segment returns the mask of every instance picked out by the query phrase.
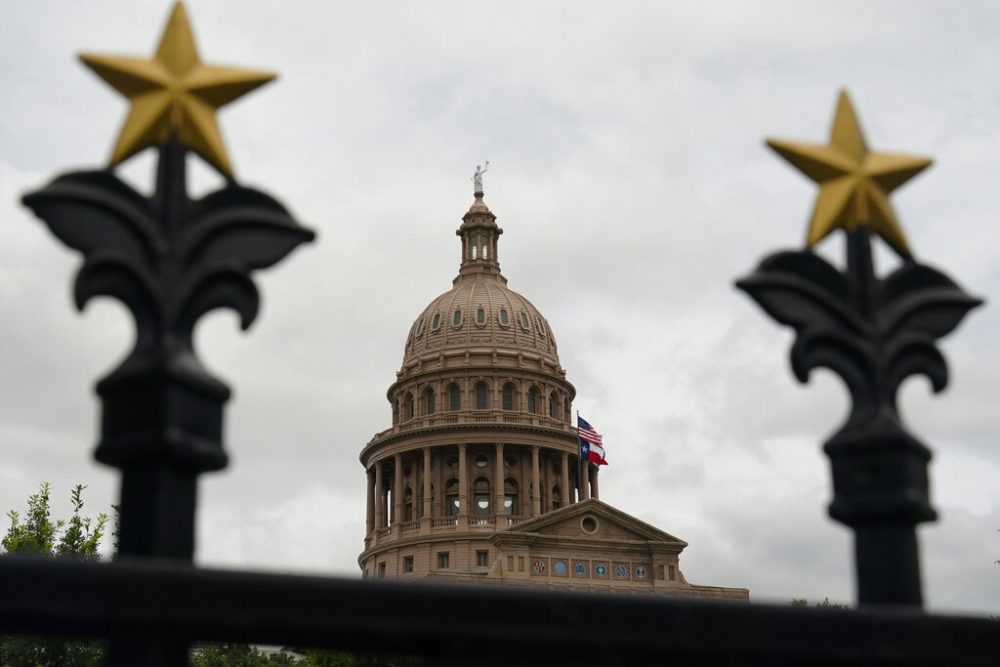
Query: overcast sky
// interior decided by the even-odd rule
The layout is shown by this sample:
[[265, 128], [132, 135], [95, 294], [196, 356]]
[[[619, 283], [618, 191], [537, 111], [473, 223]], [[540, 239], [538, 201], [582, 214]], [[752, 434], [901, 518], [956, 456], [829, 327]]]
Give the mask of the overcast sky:
[[[805, 387], [791, 377], [787, 355], [792, 338], [731, 285], [769, 251], [801, 246], [817, 188], [763, 147], [764, 136], [826, 142], [838, 88], [848, 87], [872, 148], [934, 156], [935, 164], [892, 198], [915, 254], [989, 301], [941, 345], [951, 365], [952, 387], [936, 397], [922, 378], [906, 383], [899, 403], [908, 425], [933, 449], [932, 498], [942, 521], [920, 529], [926, 597], [932, 609], [1000, 611], [1000, 500], [998, 304], [1000, 300], [1000, 78], [1000, 5], [994, 2], [631, 2], [257, 3], [191, 0], [187, 5], [204, 62], [279, 71], [279, 79], [219, 113], [237, 177], [280, 198], [320, 239], [256, 279], [263, 293], [262, 317], [245, 336], [229, 311], [210, 315], [198, 329], [197, 346], [207, 366], [235, 389], [227, 414], [228, 471], [201, 478], [198, 561], [208, 565], [300, 570], [356, 576], [363, 535], [365, 475], [356, 457], [368, 438], [391, 423], [385, 393], [401, 361], [406, 332], [427, 303], [450, 286], [460, 261], [456, 227], [472, 201], [470, 175], [487, 158], [486, 200], [505, 230], [498, 255], [510, 287], [531, 299], [550, 321], [580, 411], [604, 434], [610, 465], [601, 472], [602, 499], [689, 542], [680, 566], [691, 583], [749, 587], [754, 600], [853, 599], [850, 533], [826, 518], [831, 475], [820, 445], [846, 415], [846, 393], [834, 375], [819, 371]], [[126, 112], [126, 102], [76, 61], [79, 52], [151, 56], [171, 6], [167, 1], [2, 2], [0, 130], [0, 510], [19, 508], [44, 479], [53, 483], [58, 513], [66, 513], [70, 485], [86, 483], [89, 510], [105, 510], [117, 495], [117, 473], [92, 462], [98, 408], [91, 387], [131, 346], [132, 322], [120, 303], [99, 299], [79, 316], [68, 297], [80, 257], [60, 246], [17, 200], [63, 170], [104, 165]], [[118, 171], [148, 192], [150, 151]], [[193, 188], [201, 193], [218, 182], [199, 165]], [[820, 250], [835, 260], [843, 251], [835, 235]]]

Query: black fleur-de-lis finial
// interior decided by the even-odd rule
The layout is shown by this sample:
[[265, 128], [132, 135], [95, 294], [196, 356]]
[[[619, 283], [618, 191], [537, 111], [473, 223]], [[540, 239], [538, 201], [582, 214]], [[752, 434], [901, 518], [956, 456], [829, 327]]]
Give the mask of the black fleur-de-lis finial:
[[[236, 310], [245, 329], [256, 319], [260, 298], [251, 274], [279, 262], [298, 245], [313, 240], [314, 233], [298, 224], [285, 207], [265, 193], [239, 185], [232, 177], [212, 115], [209, 123], [197, 99], [209, 82], [224, 87], [226, 95], [209, 95], [215, 106], [260, 83], [244, 71], [204, 66], [198, 63], [182, 6], [176, 5], [165, 35], [185, 48], [163, 48], [139, 73], [202, 67], [200, 88], [183, 97], [192, 108], [179, 106], [169, 85], [161, 91], [169, 123], [136, 139], [130, 127], [161, 116], [138, 104], [151, 104], [149, 95], [136, 102], [122, 136], [133, 140], [114, 163], [149, 145], [159, 153], [155, 192], [145, 197], [117, 177], [111, 168], [63, 174], [42, 189], [24, 196], [24, 201], [63, 243], [80, 252], [84, 259], [73, 286], [76, 303], [81, 309], [93, 296], [111, 296], [124, 302], [136, 321], [136, 341], [128, 357], [96, 386], [102, 402], [101, 434], [96, 458], [122, 470], [120, 552], [124, 555], [163, 556], [189, 560], [193, 555], [195, 488], [198, 473], [224, 468], [228, 461], [223, 445], [223, 407], [230, 393], [226, 385], [208, 373], [195, 353], [191, 337], [198, 320], [209, 310], [224, 307]], [[186, 161], [190, 151], [203, 156], [228, 177], [225, 187], [197, 200], [187, 196]], [[111, 72], [116, 67], [138, 67], [136, 59], [91, 59], [87, 63]], [[111, 76], [118, 83], [136, 80]]]
[[[927, 469], [931, 451], [904, 427], [895, 401], [900, 383], [915, 373], [927, 376], [936, 392], [947, 386], [947, 365], [936, 345], [938, 339], [952, 331], [981, 300], [966, 293], [946, 275], [915, 260], [888, 205], [887, 193], [878, 190], [888, 161], [871, 159], [851, 109], [849, 123], [843, 120], [846, 96], [842, 96], [830, 147], [771, 142], [785, 156], [791, 155], [821, 176], [824, 189], [845, 195], [839, 199], [821, 193], [813, 219], [833, 221], [809, 237], [807, 249], [779, 252], [764, 259], [752, 274], [736, 282], [775, 320], [796, 330], [796, 339], [791, 351], [792, 370], [803, 383], [814, 368], [827, 367], [842, 377], [852, 397], [848, 419], [823, 447], [832, 463], [834, 497], [829, 509], [830, 516], [854, 529], [859, 603], [922, 604], [915, 524], [937, 518], [930, 502]], [[811, 245], [838, 227], [845, 231], [847, 268], [839, 270], [811, 251]], [[902, 266], [885, 277], [876, 276], [872, 259], [873, 230], [901, 254]], [[930, 163], [929, 159], [899, 158], [901, 175], [889, 184], [895, 186]], [[882, 227], [870, 224], [877, 212]]]

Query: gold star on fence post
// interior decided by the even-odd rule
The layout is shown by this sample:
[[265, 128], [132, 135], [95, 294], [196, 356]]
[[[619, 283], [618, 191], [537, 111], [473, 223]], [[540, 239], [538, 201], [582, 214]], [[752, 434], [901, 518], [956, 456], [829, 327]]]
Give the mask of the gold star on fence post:
[[175, 130], [181, 142], [226, 175], [232, 177], [232, 170], [215, 114], [216, 109], [275, 78], [275, 74], [251, 70], [207, 65], [200, 61], [189, 22], [183, 4], [176, 2], [155, 54], [151, 59], [81, 54], [80, 59], [110, 85], [130, 100], [131, 107], [113, 151], [110, 163], [114, 166], [148, 146], [163, 144]]
[[828, 146], [768, 139], [766, 143], [780, 155], [821, 186], [807, 235], [807, 245], [811, 247], [839, 227], [851, 231], [861, 225], [869, 225], [872, 231], [880, 236], [904, 257], [911, 257], [912, 253], [889, 202], [889, 193], [930, 165], [931, 159], [915, 156], [873, 152], [869, 150], [847, 92], [841, 90]]

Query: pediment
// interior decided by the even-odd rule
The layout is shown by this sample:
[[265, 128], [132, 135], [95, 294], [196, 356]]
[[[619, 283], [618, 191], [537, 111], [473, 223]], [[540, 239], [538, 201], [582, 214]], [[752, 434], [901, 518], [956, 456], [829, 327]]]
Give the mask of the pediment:
[[[687, 545], [684, 541], [607, 504], [595, 499], [588, 499], [548, 513], [536, 518], [511, 527], [505, 533], [516, 534], [532, 534], [538, 536], [572, 539], [667, 543], [674, 544], [681, 548]], [[499, 532], [498, 537], [504, 534]]]

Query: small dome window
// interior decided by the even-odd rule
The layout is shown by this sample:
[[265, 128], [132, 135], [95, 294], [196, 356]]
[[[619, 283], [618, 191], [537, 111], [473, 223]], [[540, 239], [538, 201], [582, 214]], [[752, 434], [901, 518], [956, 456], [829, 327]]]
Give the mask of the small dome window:
[[489, 460], [486, 454], [477, 454], [474, 459], [475, 465], [478, 468], [485, 468], [489, 464]]
[[459, 327], [462, 323], [462, 313], [461, 309], [456, 309], [453, 314], [453, 318], [452, 325], [454, 327]]
[[546, 338], [546, 329], [543, 323], [540, 318], [536, 317], [536, 322], [537, 328], [540, 334], [544, 338]]
[[509, 325], [509, 317], [508, 312], [505, 308], [500, 309], [498, 317], [500, 325], [505, 327]]
[[527, 411], [536, 415], [539, 411], [540, 398], [538, 388], [533, 387], [528, 391], [527, 402]]
[[525, 312], [521, 312], [520, 316], [520, 320], [521, 326], [524, 330], [530, 330], [530, 320], [528, 314]]
[[425, 320], [421, 319], [418, 323], [417, 325], [416, 332], [416, 336], [418, 337], [422, 336], [424, 330]]
[[476, 311], [476, 324], [483, 327], [486, 323], [486, 318], [485, 309], [482, 307], [478, 307]]
[[515, 390], [512, 384], [508, 383], [503, 387], [502, 394], [502, 402], [503, 410], [508, 410], [506, 411], [514, 410], [514, 402]]
[[436, 331], [440, 326], [441, 321], [441, 317], [440, 313], [435, 313], [431, 321], [431, 330]]

